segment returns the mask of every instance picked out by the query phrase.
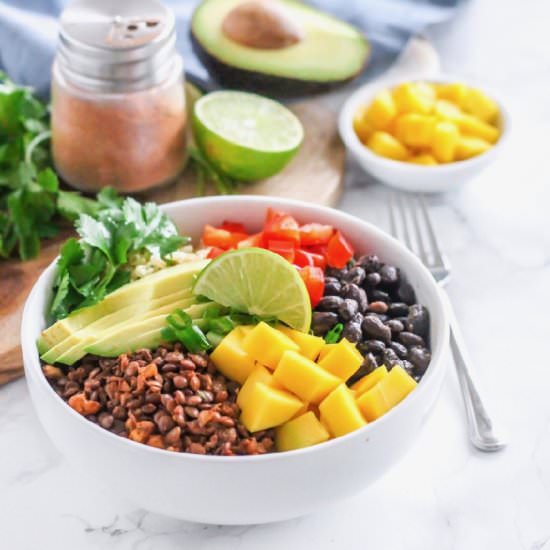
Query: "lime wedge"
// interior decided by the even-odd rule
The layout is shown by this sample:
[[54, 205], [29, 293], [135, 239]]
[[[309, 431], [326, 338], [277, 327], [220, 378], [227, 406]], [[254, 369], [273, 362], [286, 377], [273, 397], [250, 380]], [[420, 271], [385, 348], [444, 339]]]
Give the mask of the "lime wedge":
[[224, 253], [211, 262], [201, 271], [194, 285], [195, 294], [203, 295], [222, 305], [263, 317], [274, 317], [295, 329], [305, 332], [309, 330], [311, 322], [311, 305], [306, 287], [295, 267], [277, 254], [258, 248], [247, 248]]
[[242, 181], [249, 181], [268, 177], [280, 171], [296, 153], [304, 137], [303, 127], [297, 117], [280, 103], [258, 95], [239, 91], [218, 91], [207, 94], [196, 101], [193, 112], [193, 126], [195, 138], [201, 150], [218, 169], [229, 176]]

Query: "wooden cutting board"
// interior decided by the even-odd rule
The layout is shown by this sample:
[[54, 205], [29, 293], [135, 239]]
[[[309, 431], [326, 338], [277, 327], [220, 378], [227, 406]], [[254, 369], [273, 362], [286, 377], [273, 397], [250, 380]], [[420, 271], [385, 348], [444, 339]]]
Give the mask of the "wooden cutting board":
[[[309, 100], [290, 107], [301, 120], [305, 130], [305, 140], [297, 156], [281, 173], [271, 178], [241, 187], [241, 193], [265, 195], [298, 199], [329, 206], [336, 205], [343, 190], [343, 177], [345, 157], [345, 150], [338, 136], [336, 115], [320, 102]], [[0, 386], [23, 375], [19, 333], [23, 306], [29, 292], [40, 273], [57, 255], [60, 243], [67, 237], [68, 233], [44, 246], [39, 258], [28, 262], [10, 261], [0, 261]], [[192, 197], [196, 194], [193, 170], [187, 170], [175, 184], [147, 193], [143, 198], [161, 203]], [[214, 193], [210, 188], [206, 194]]]

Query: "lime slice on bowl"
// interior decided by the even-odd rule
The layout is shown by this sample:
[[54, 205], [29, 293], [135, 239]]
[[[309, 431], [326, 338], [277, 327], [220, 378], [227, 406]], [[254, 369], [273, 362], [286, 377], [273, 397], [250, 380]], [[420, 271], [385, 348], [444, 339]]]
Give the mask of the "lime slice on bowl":
[[224, 253], [212, 261], [200, 272], [194, 285], [194, 293], [205, 296], [221, 305], [262, 317], [274, 317], [295, 329], [304, 332], [309, 330], [311, 322], [311, 304], [306, 287], [295, 267], [277, 254], [260, 248], [245, 248]]
[[201, 150], [218, 170], [235, 179], [242, 181], [250, 181], [268, 177], [280, 171], [296, 153], [303, 140], [304, 134], [302, 125], [295, 115], [280, 103], [258, 95], [239, 91], [218, 91], [207, 94], [196, 101], [193, 112], [193, 128], [196, 141]]

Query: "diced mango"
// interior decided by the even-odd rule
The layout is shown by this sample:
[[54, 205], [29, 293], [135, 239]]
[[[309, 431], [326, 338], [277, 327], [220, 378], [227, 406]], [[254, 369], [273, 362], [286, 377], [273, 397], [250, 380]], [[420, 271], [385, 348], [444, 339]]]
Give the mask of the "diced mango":
[[397, 139], [387, 132], [377, 131], [372, 134], [367, 143], [367, 146], [374, 152], [379, 155], [390, 159], [403, 161], [407, 158], [408, 152], [405, 146], [400, 143]]
[[472, 115], [464, 114], [461, 118], [457, 120], [457, 124], [462, 133], [472, 136], [480, 138], [490, 143], [495, 143], [499, 137], [499, 130], [495, 127], [479, 119]]
[[426, 147], [430, 145], [436, 120], [435, 117], [413, 113], [407, 113], [398, 117], [395, 122], [395, 137], [403, 144], [413, 147]]
[[470, 113], [482, 121], [489, 123], [491, 123], [495, 121], [498, 115], [499, 108], [496, 102], [482, 91], [475, 88], [470, 88], [465, 97], [461, 102], [461, 106], [466, 112]]
[[436, 160], [431, 154], [427, 153], [422, 153], [408, 158], [408, 162], [421, 165], [430, 166], [434, 166], [438, 164]]
[[369, 390], [373, 387], [383, 378], [389, 374], [385, 365], [382, 365], [360, 379], [351, 386], [351, 389], [355, 391], [357, 397]]
[[370, 389], [360, 395], [357, 399], [357, 405], [363, 415], [369, 422], [378, 418], [387, 412], [407, 396], [417, 385], [415, 381], [402, 367], [394, 366], [389, 373], [380, 380]]
[[409, 82], [397, 86], [393, 91], [393, 97], [398, 113], [408, 113], [429, 114], [433, 107], [433, 97], [426, 95], [425, 90], [414, 82]]
[[323, 348], [321, 350], [318, 358], [318, 362], [319, 362], [338, 344], [335, 343], [333, 344], [324, 344]]
[[468, 87], [462, 83], [450, 83], [448, 84], [442, 84], [438, 85], [437, 90], [437, 97], [455, 103], [461, 107], [469, 91]]
[[344, 338], [331, 349], [329, 353], [318, 362], [319, 366], [344, 381], [348, 380], [359, 368], [363, 361], [363, 358], [357, 349], [356, 346]]
[[378, 93], [368, 107], [365, 117], [366, 122], [376, 130], [381, 130], [385, 129], [396, 115], [397, 111], [392, 95], [389, 90], [383, 90]]
[[299, 346], [301, 354], [314, 361], [318, 356], [321, 350], [325, 344], [323, 338], [306, 333], [298, 331], [282, 325], [278, 326], [278, 330], [287, 336]]
[[254, 368], [254, 361], [243, 348], [243, 341], [246, 335], [246, 331], [241, 327], [237, 327], [224, 337], [220, 343], [212, 353], [210, 357], [217, 369], [224, 375], [229, 378], [242, 384], [246, 379]]
[[344, 384], [341, 384], [323, 400], [319, 406], [321, 417], [321, 421], [328, 429], [332, 436], [338, 437], [363, 427], [366, 423], [355, 401], [353, 392]]
[[273, 370], [277, 365], [285, 351], [290, 350], [295, 351], [299, 351], [299, 346], [287, 336], [264, 322], [260, 322], [246, 335], [242, 343], [244, 351], [249, 354], [251, 358], [268, 367]]
[[261, 382], [257, 382], [241, 401], [241, 421], [249, 431], [254, 432], [278, 426], [290, 420], [303, 405], [301, 401], [289, 392], [269, 386]]
[[455, 150], [459, 140], [460, 134], [455, 124], [449, 121], [440, 121], [435, 126], [432, 138], [431, 148], [434, 156], [438, 162], [445, 163], [451, 162], [454, 160]]
[[419, 81], [415, 83], [418, 90], [420, 92], [426, 96], [431, 100], [433, 101], [436, 99], [437, 95], [436, 90], [434, 85], [430, 83]]
[[294, 351], [286, 351], [283, 355], [277, 367], [274, 372], [274, 377], [275, 381], [285, 388], [297, 395], [301, 399], [309, 403], [318, 403], [342, 381], [322, 368], [312, 361]]
[[442, 99], [440, 99], [435, 102], [434, 109], [434, 115], [438, 118], [443, 120], [447, 120], [453, 122], [457, 120], [463, 116], [463, 113], [459, 107], [455, 104], [449, 101]]
[[368, 109], [368, 105], [361, 105], [357, 111], [353, 119], [353, 126], [356, 133], [358, 137], [362, 143], [366, 143], [371, 134], [375, 131], [375, 129], [366, 117]]
[[477, 137], [461, 136], [458, 142], [455, 153], [456, 160], [465, 160], [481, 154], [485, 152], [491, 148], [491, 144], [483, 139]]
[[253, 391], [253, 387], [259, 382], [260, 382], [266, 385], [280, 388], [280, 386], [274, 381], [272, 372], [262, 365], [256, 364], [256, 365], [244, 383], [239, 390], [237, 397], [237, 403], [242, 409], [242, 403], [246, 402], [249, 397], [249, 393]]
[[324, 426], [322, 425], [313, 412], [310, 411], [289, 421], [276, 429], [276, 446], [278, 451], [287, 451], [306, 447], [320, 443], [329, 439], [330, 435]]

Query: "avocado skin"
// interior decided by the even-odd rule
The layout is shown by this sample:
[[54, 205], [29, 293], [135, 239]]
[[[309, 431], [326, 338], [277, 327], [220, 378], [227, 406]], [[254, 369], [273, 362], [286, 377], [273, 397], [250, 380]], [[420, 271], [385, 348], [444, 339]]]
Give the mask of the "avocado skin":
[[222, 87], [249, 91], [276, 98], [290, 98], [323, 93], [341, 86], [353, 80], [364, 70], [368, 63], [371, 55], [370, 50], [361, 69], [349, 77], [343, 80], [321, 81], [306, 80], [275, 76], [268, 74], [234, 67], [223, 62], [204, 48], [191, 29], [190, 36], [193, 50], [199, 59], [207, 69], [209, 73]]

